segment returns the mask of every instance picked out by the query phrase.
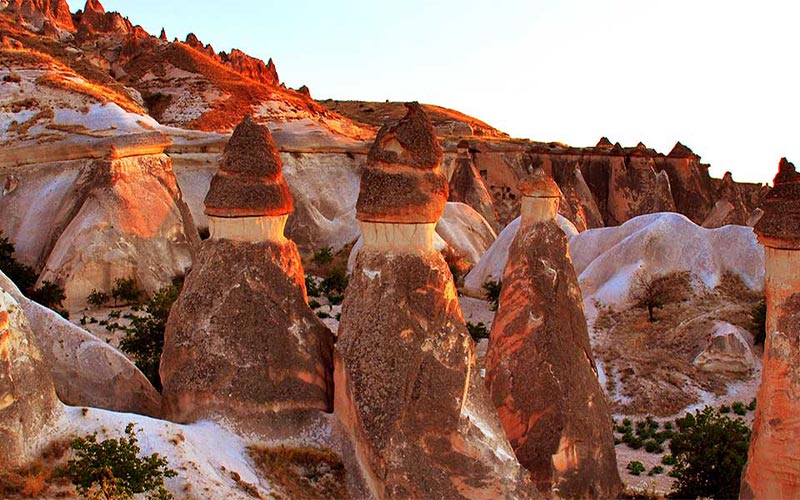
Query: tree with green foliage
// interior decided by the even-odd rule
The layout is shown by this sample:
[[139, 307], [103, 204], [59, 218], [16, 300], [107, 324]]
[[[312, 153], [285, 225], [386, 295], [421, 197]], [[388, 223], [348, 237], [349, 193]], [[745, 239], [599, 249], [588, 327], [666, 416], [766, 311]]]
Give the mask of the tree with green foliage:
[[475, 343], [478, 343], [480, 340], [489, 338], [489, 332], [484, 323], [479, 321], [477, 324], [467, 321], [466, 324], [468, 330], [471, 336]]
[[24, 294], [29, 295], [30, 291], [33, 289], [38, 277], [33, 268], [18, 262], [14, 259], [15, 247], [7, 237], [2, 237], [0, 231], [0, 269]]
[[118, 301], [120, 301], [124, 304], [133, 304], [140, 300], [143, 294], [141, 290], [139, 289], [135, 279], [131, 277], [132, 278], [119, 278], [115, 279], [111, 294], [116, 306]]
[[491, 279], [483, 283], [482, 287], [485, 293], [486, 300], [490, 302], [490, 311], [497, 311], [499, 304], [499, 300], [500, 294], [502, 290], [502, 282], [499, 280], [492, 280]]
[[109, 294], [99, 291], [93, 288], [91, 292], [87, 297], [87, 303], [88, 303], [97, 307], [100, 307], [107, 303], [110, 298]]
[[160, 393], [162, 386], [158, 370], [163, 349], [166, 324], [172, 306], [179, 296], [182, 286], [182, 281], [176, 281], [171, 285], [160, 290], [145, 304], [142, 315], [132, 314], [128, 317], [132, 323], [124, 329], [126, 333], [120, 342], [120, 349], [127, 354], [134, 358], [136, 365]]
[[340, 304], [344, 298], [344, 294], [349, 282], [345, 268], [337, 267], [330, 271], [329, 276], [324, 279], [320, 284], [321, 291], [325, 294], [328, 299], [329, 303], [333, 305]]
[[139, 493], [146, 493], [149, 500], [165, 500], [173, 498], [164, 486], [164, 478], [175, 477], [177, 473], [168, 468], [168, 461], [156, 453], [149, 456], [139, 457], [140, 450], [133, 423], [129, 423], [124, 430], [127, 437], [97, 441], [97, 433], [73, 440], [70, 445], [77, 457], [67, 463], [66, 472], [81, 495], [94, 500], [100, 499], [113, 500], [129, 500]]
[[332, 248], [333, 247], [327, 246], [315, 251], [314, 252], [312, 261], [319, 265], [326, 265], [332, 262], [334, 256]]
[[733, 419], [721, 414], [711, 407], [707, 406], [702, 410], [698, 410], [677, 420], [679, 431], [673, 435], [670, 445], [671, 454], [677, 462], [670, 474], [677, 479], [669, 496], [675, 498], [738, 498], [740, 486], [741, 473], [747, 459], [750, 437], [750, 431], [741, 419]]

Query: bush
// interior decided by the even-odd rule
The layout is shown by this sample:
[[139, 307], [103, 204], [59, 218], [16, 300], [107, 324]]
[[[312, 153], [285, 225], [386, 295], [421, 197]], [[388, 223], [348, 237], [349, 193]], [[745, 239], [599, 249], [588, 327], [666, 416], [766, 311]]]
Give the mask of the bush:
[[475, 343], [478, 343], [480, 340], [489, 338], [489, 332], [483, 322], [478, 322], [477, 324], [467, 321], [466, 325], [469, 332], [471, 336]]
[[315, 263], [321, 265], [325, 265], [333, 261], [333, 254], [332, 247], [326, 246], [314, 252], [312, 260]]
[[18, 263], [14, 257], [15, 247], [6, 237], [2, 237], [2, 232], [0, 232], [0, 269], [24, 294], [28, 296], [32, 290], [38, 277], [33, 268], [24, 264]]
[[670, 445], [671, 455], [678, 461], [670, 475], [676, 478], [671, 495], [678, 498], [708, 497], [713, 498], [738, 498], [742, 468], [746, 462], [750, 438], [750, 431], [741, 419], [732, 419], [707, 406], [702, 411], [697, 410], [694, 415], [688, 414], [677, 421], [680, 431], [673, 436]]
[[728, 405], [721, 405], [719, 411], [722, 414], [726, 414], [730, 413], [731, 409]]
[[502, 290], [502, 282], [499, 280], [488, 280], [481, 286], [485, 292], [486, 300], [491, 303], [490, 310], [497, 311], [499, 304], [499, 300], [500, 294]]
[[93, 289], [87, 298], [87, 303], [88, 303], [97, 307], [100, 307], [107, 303], [110, 297], [108, 293], [98, 291], [95, 289]]
[[766, 337], [766, 303], [763, 299], [752, 309], [751, 314], [752, 327], [754, 332], [754, 343], [757, 345], [764, 344]]
[[677, 464], [677, 460], [673, 455], [669, 454], [665, 454], [662, 458], [661, 462], [665, 465], [673, 466]]
[[734, 403], [733, 403], [732, 407], [733, 411], [736, 415], [742, 416], [746, 415], [747, 411], [747, 407], [743, 402], [739, 401], [738, 401]]
[[331, 270], [330, 275], [321, 282], [320, 287], [322, 291], [328, 299], [330, 304], [335, 305], [340, 304], [343, 300], [345, 291], [349, 281], [344, 268], [338, 267]]
[[630, 473], [631, 475], [638, 476], [646, 470], [643, 464], [639, 461], [631, 461], [627, 464], [626, 468]]
[[176, 473], [168, 467], [168, 461], [157, 454], [139, 458], [140, 449], [134, 430], [134, 423], [129, 423], [125, 429], [126, 436], [119, 439], [108, 439], [98, 442], [96, 433], [72, 441], [71, 446], [77, 457], [67, 463], [66, 470], [80, 494], [88, 498], [131, 499], [138, 493], [147, 493], [147, 498], [161, 500], [171, 499], [172, 495], [164, 487], [164, 478], [175, 477]]
[[648, 476], [653, 476], [663, 474], [664, 470], [665, 469], [661, 466], [655, 466], [648, 472]]
[[115, 305], [117, 305], [117, 301], [119, 300], [127, 304], [135, 303], [139, 301], [143, 294], [139, 288], [134, 278], [119, 278], [114, 281], [114, 284], [111, 294]]
[[757, 399], [755, 397], [749, 404], [747, 408], [748, 408], [749, 411], [755, 411], [757, 403]]
[[130, 326], [125, 328], [125, 337], [120, 340], [120, 350], [134, 358], [136, 365], [150, 381], [159, 392], [162, 388], [158, 370], [164, 342], [164, 334], [168, 317], [172, 306], [179, 296], [182, 285], [181, 281], [175, 284], [162, 288], [144, 305], [144, 315], [131, 315]]
[[63, 316], [68, 317], [62, 305], [63, 302], [66, 298], [64, 289], [54, 283], [47, 281], [43, 281], [41, 285], [36, 289], [29, 292], [29, 298], [34, 301], [57, 312]]
[[656, 453], [658, 454], [663, 453], [664, 449], [658, 441], [650, 439], [644, 442], [645, 450], [649, 453]]
[[318, 286], [315, 278], [306, 274], [305, 279], [305, 284], [308, 297], [320, 297], [322, 293]]
[[316, 300], [312, 300], [314, 299], [310, 300], [308, 304], [311, 309], [313, 310], [317, 309], [321, 307], [321, 304]]

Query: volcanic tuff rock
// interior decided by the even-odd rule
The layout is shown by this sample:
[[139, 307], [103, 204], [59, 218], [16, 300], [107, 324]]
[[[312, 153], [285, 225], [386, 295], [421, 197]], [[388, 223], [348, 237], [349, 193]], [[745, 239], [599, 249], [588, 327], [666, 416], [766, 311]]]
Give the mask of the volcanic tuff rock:
[[203, 242], [192, 270], [172, 310], [167, 324], [160, 372], [164, 388], [164, 410], [167, 418], [182, 423], [209, 417], [229, 417], [242, 424], [257, 422], [263, 417], [309, 410], [329, 411], [331, 407], [332, 335], [307, 305], [304, 275], [296, 245], [283, 237], [283, 227], [293, 204], [281, 171], [282, 163], [267, 127], [254, 124], [247, 116], [236, 128], [226, 148], [206, 200], [212, 238]]
[[492, 199], [475, 167], [469, 152], [469, 142], [461, 141], [458, 145], [458, 154], [455, 168], [450, 178], [449, 185], [449, 201], [465, 203], [482, 215], [495, 231], [499, 231], [501, 228], [495, 212]]
[[611, 413], [598, 380], [583, 311], [581, 293], [567, 249], [566, 237], [555, 221], [560, 192], [554, 181], [546, 177], [540, 168], [521, 183], [520, 190], [523, 194], [521, 227], [512, 244], [503, 277], [498, 311], [493, 322], [486, 359], [486, 383], [506, 434], [521, 464], [529, 470], [540, 491], [568, 498], [612, 498], [618, 493], [621, 485], [617, 471], [612, 432]]
[[10, 294], [0, 287], [0, 466], [3, 470], [20, 465], [33, 458], [41, 444], [41, 438], [54, 423], [61, 409], [45, 360], [39, 348], [22, 309]]
[[106, 342], [66, 320], [53, 311], [26, 298], [8, 278], [0, 272], [0, 286], [15, 299], [24, 312], [39, 345], [42, 356], [53, 380], [58, 398], [66, 404], [74, 406], [86, 406], [158, 417], [161, 412], [161, 397], [146, 378], [130, 360]]
[[783, 159], [774, 181], [774, 188], [765, 198], [764, 215], [754, 228], [766, 252], [766, 301], [767, 311], [765, 348], [762, 377], [748, 459], [742, 478], [741, 498], [797, 498], [800, 494], [800, 421], [797, 417], [800, 412], [800, 311], [800, 177], [792, 164]]
[[48, 23], [57, 28], [74, 32], [75, 28], [66, 0], [10, 0], [6, 8], [10, 12], [18, 14], [35, 28], [41, 30]]
[[[440, 154], [430, 123], [421, 108], [410, 105], [407, 117], [378, 137], [362, 180], [358, 217], [364, 234], [364, 246], [359, 250], [342, 310], [335, 360], [335, 414], [351, 435], [361, 468], [374, 495], [379, 498], [525, 498], [537, 496], [512, 455], [481, 385], [471, 339], [467, 333], [452, 277], [442, 256], [433, 249], [434, 224], [441, 211], [439, 185], [427, 186], [411, 181], [417, 164], [438, 176]], [[389, 175], [393, 168], [407, 174], [409, 188], [395, 192], [390, 204], [382, 205], [375, 202], [380, 175]], [[407, 214], [409, 205], [424, 206], [428, 218], [407, 217], [405, 223], [385, 223], [385, 215], [393, 222]], [[378, 176], [369, 176], [368, 171], [380, 170]]]

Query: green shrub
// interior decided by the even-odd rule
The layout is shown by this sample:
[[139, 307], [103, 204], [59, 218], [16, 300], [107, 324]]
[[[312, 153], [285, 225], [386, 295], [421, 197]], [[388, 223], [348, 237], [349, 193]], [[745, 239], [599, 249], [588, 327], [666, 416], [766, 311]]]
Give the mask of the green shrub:
[[748, 408], [749, 411], [755, 411], [757, 404], [757, 400], [755, 397], [749, 404], [747, 408]]
[[645, 441], [644, 444], [645, 450], [649, 453], [656, 453], [658, 454], [663, 453], [664, 450], [660, 443], [652, 439]]
[[346, 274], [346, 270], [342, 268], [334, 268], [330, 273], [330, 275], [321, 282], [320, 286], [325, 295], [329, 297], [343, 295], [348, 285], [348, 278]]
[[623, 418], [622, 424], [624, 425], [622, 426], [628, 427], [628, 428], [632, 426], [632, 421], [628, 418]]
[[305, 278], [305, 284], [308, 297], [320, 297], [322, 293], [317, 283], [316, 279], [312, 276], [306, 275]]
[[67, 463], [66, 472], [81, 495], [94, 499], [102, 498], [120, 500], [132, 499], [136, 493], [146, 493], [148, 499], [157, 500], [171, 499], [172, 495], [164, 488], [164, 478], [175, 477], [177, 473], [168, 468], [168, 461], [156, 453], [145, 457], [139, 457], [140, 450], [132, 422], [125, 427], [126, 436], [119, 439], [108, 439], [98, 442], [96, 433], [72, 440], [71, 445], [77, 457]]
[[311, 309], [313, 310], [317, 309], [322, 306], [321, 305], [317, 300], [312, 300], [314, 299], [310, 300], [308, 304]]
[[490, 310], [497, 311], [499, 304], [499, 300], [500, 294], [502, 290], [502, 282], [499, 280], [487, 280], [482, 286], [485, 293], [486, 300], [490, 302]]
[[661, 466], [656, 465], [658, 466], [654, 466], [648, 473], [648, 476], [653, 476], [663, 474], [664, 470], [665, 469]]
[[631, 461], [627, 464], [626, 468], [631, 475], [638, 476], [646, 470], [643, 464], [639, 461]]
[[331, 316], [327, 313], [322, 311], [318, 311], [316, 314], [317, 317], [321, 319], [331, 318], [329, 317]]
[[67, 317], [63, 308], [62, 303], [66, 298], [64, 289], [56, 284], [49, 281], [43, 281], [40, 286], [29, 293], [29, 298], [34, 301], [59, 313]]
[[742, 416], [746, 415], [747, 411], [747, 406], [743, 403], [745, 402], [738, 401], [734, 403], [733, 403], [732, 407], [733, 411], [736, 415]]
[[161, 383], [158, 371], [164, 340], [164, 334], [167, 320], [173, 303], [177, 300], [183, 283], [179, 281], [174, 284], [159, 290], [144, 306], [142, 315], [131, 315], [130, 326], [125, 328], [125, 337], [120, 340], [120, 349], [134, 359], [136, 365], [150, 381], [157, 390], [161, 391]]
[[109, 294], [93, 289], [87, 298], [88, 303], [97, 307], [100, 307], [107, 303], [110, 299]]
[[673, 455], [669, 454], [666, 454], [662, 456], [662, 463], [665, 465], [673, 466], [677, 464], [677, 460]]
[[719, 412], [722, 414], [727, 414], [731, 412], [731, 408], [727, 405], [721, 405], [719, 409]]
[[33, 268], [24, 264], [18, 263], [14, 257], [15, 249], [13, 244], [9, 242], [8, 238], [2, 236], [2, 232], [0, 232], [0, 270], [28, 297], [36, 282], [38, 277]]
[[489, 332], [484, 323], [479, 321], [477, 324], [467, 321], [466, 325], [469, 332], [471, 336], [475, 343], [478, 343], [480, 340], [489, 338]]
[[143, 294], [139, 288], [134, 278], [117, 278], [114, 282], [111, 294], [115, 305], [120, 301], [125, 304], [135, 303], [139, 301]]
[[750, 438], [750, 431], [741, 419], [732, 419], [707, 406], [702, 411], [697, 410], [694, 415], [688, 414], [677, 421], [680, 431], [673, 436], [670, 445], [671, 454], [678, 461], [670, 475], [676, 478], [671, 495], [680, 498], [708, 497], [713, 498], [738, 498], [742, 468], [746, 462]]
[[314, 252], [312, 260], [315, 264], [324, 265], [330, 263], [333, 259], [333, 254], [332, 247], [326, 246]]
[[766, 303], [763, 299], [752, 309], [751, 314], [752, 327], [754, 332], [754, 343], [757, 345], [764, 344], [766, 337]]
[[663, 426], [665, 430], [669, 431], [673, 430], [674, 426], [673, 422], [668, 421], [664, 423]]

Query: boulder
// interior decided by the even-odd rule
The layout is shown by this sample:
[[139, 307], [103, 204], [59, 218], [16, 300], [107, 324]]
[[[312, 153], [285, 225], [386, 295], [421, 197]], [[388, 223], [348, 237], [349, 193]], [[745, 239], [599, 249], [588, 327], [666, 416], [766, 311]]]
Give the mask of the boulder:
[[747, 339], [753, 337], [750, 333], [740, 327], [719, 321], [714, 323], [708, 344], [696, 357], [693, 364], [702, 370], [706, 371], [739, 374], [750, 374], [755, 368], [757, 363], [754, 357], [751, 346]]

